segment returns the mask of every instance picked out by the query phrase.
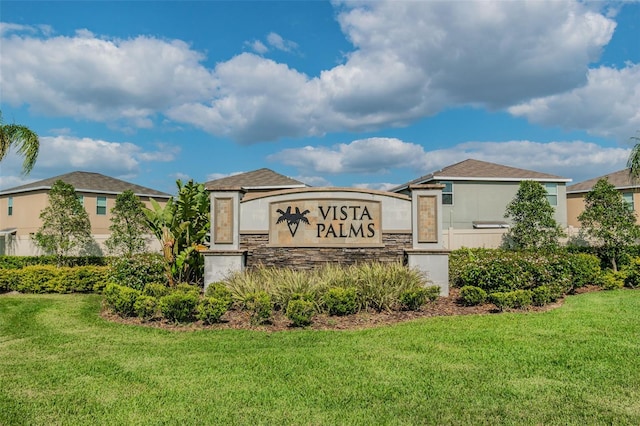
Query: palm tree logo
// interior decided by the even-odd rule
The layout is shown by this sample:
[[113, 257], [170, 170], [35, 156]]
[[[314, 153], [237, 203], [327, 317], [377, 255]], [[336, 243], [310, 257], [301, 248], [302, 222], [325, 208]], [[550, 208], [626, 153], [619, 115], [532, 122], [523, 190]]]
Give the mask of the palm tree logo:
[[276, 210], [280, 215], [276, 222], [276, 224], [286, 221], [292, 237], [295, 237], [296, 232], [298, 228], [300, 222], [305, 222], [303, 223], [309, 224], [308, 219], [304, 216], [311, 212], [308, 209], [302, 212], [300, 210], [298, 207], [295, 207], [295, 213], [291, 212], [292, 207], [288, 205], [286, 211], [279, 209]]

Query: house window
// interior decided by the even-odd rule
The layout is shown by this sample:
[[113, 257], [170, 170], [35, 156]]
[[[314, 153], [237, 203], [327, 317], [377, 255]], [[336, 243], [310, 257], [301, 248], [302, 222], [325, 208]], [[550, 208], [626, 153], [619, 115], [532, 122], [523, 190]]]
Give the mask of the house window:
[[107, 204], [106, 197], [97, 197], [96, 212], [97, 215], [106, 215], [106, 208]]
[[631, 192], [626, 192], [622, 194], [622, 196], [624, 201], [627, 205], [632, 212], [634, 209], [634, 200], [633, 193]]
[[445, 187], [442, 192], [442, 204], [445, 205], [453, 205], [453, 183], [451, 182], [441, 182]]
[[557, 198], [558, 200], [557, 191], [557, 184], [555, 183], [546, 183], [544, 185], [547, 192], [547, 199], [550, 205], [555, 206], [557, 206]]
[[84, 199], [83, 195], [77, 195], [77, 199], [80, 203], [83, 207], [84, 205]]
[[13, 197], [9, 197], [8, 200], [8, 216], [12, 216], [13, 212]]

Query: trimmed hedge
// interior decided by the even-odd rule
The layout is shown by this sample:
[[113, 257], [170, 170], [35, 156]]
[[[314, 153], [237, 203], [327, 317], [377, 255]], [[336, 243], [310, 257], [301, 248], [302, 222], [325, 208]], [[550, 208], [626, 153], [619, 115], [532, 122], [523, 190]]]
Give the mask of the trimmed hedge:
[[51, 265], [35, 265], [17, 269], [0, 270], [0, 291], [18, 291], [24, 293], [71, 293], [76, 292], [85, 293], [102, 291], [106, 283], [108, 275], [108, 267], [97, 266], [58, 267]]
[[148, 283], [166, 283], [167, 279], [164, 260], [161, 255], [152, 253], [145, 253], [127, 257], [123, 257], [113, 258], [110, 264], [110, 270], [109, 281], [117, 284], [127, 286], [139, 290], [143, 290]]
[[[45, 265], [57, 266], [57, 256], [6, 256], [0, 256], [0, 269], [20, 269], [28, 266]], [[99, 256], [70, 256], [66, 257], [63, 257], [63, 264], [70, 267], [79, 266], [107, 266], [110, 258]]]

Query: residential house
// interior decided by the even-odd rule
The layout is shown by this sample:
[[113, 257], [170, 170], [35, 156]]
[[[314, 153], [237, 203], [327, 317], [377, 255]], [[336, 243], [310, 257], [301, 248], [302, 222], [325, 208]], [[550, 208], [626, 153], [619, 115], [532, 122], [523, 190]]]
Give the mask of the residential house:
[[636, 213], [636, 218], [640, 224], [640, 184], [632, 182], [628, 169], [618, 171], [582, 182], [567, 187], [567, 209], [568, 225], [574, 227], [579, 228], [581, 225], [577, 217], [584, 211], [585, 205], [584, 197], [591, 190], [600, 179], [606, 179], [621, 193], [623, 198]]
[[521, 181], [530, 180], [540, 182], [547, 189], [547, 199], [555, 210], [555, 219], [561, 227], [566, 228], [567, 221], [566, 185], [571, 179], [549, 174], [471, 159], [467, 159], [411, 181], [391, 190], [397, 193], [409, 193], [409, 186], [417, 184], [444, 184], [442, 193], [443, 215], [442, 219], [448, 249], [464, 247], [496, 247], [501, 244], [503, 235], [511, 225], [509, 219], [504, 217], [507, 205], [514, 199]]
[[[163, 192], [144, 187], [111, 177], [96, 173], [77, 171], [66, 174], [7, 189], [0, 191], [0, 254], [21, 255], [29, 255], [40, 254], [37, 248], [33, 243], [31, 237], [41, 226], [40, 213], [48, 204], [48, 193], [55, 182], [61, 180], [74, 186], [80, 200], [88, 213], [91, 224], [93, 237], [100, 247], [110, 234], [109, 227], [111, 223], [111, 210], [114, 206], [116, 196], [126, 190], [132, 190], [148, 207], [150, 197], [164, 205], [172, 195]], [[160, 248], [154, 237], [150, 239], [150, 249], [156, 250]]]
[[262, 168], [257, 170], [249, 172], [228, 176], [223, 178], [205, 182], [205, 188], [210, 191], [220, 191], [241, 189], [244, 193], [267, 192], [286, 189], [292, 189], [309, 187], [302, 182], [275, 172], [267, 168]]

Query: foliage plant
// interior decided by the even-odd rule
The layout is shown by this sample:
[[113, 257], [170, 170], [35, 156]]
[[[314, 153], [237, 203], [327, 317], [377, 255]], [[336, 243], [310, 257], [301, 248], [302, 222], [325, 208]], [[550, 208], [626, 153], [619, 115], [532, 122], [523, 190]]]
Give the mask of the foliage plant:
[[62, 266], [65, 256], [78, 252], [91, 252], [96, 245], [91, 235], [91, 226], [87, 212], [78, 198], [74, 186], [59, 180], [53, 184], [48, 195], [48, 205], [39, 213], [42, 224], [33, 237], [34, 243], [45, 252], [56, 256], [58, 266]]
[[229, 301], [226, 299], [221, 299], [214, 297], [204, 297], [199, 302], [196, 309], [196, 317], [204, 323], [208, 325], [220, 322], [221, 318], [227, 311], [229, 307]]
[[146, 222], [146, 217], [143, 210], [145, 206], [132, 190], [126, 190], [116, 196], [114, 207], [111, 210], [111, 224], [109, 228], [111, 234], [105, 242], [105, 244], [111, 254], [115, 256], [123, 256], [130, 257], [136, 254], [146, 252], [148, 239], [147, 235], [149, 231]]
[[546, 189], [540, 182], [528, 181], [521, 181], [516, 197], [506, 206], [505, 218], [511, 218], [512, 224], [505, 236], [505, 247], [516, 249], [552, 249], [558, 246], [558, 239], [565, 235], [554, 218], [554, 208], [548, 203]]
[[217, 299], [225, 302], [227, 308], [230, 308], [233, 302], [232, 294], [230, 290], [226, 287], [224, 283], [220, 282], [215, 282], [208, 285], [204, 293], [205, 297], [209, 297]]
[[532, 304], [535, 306], [543, 306], [553, 301], [551, 290], [546, 285], [542, 285], [537, 287], [532, 290]]
[[489, 295], [489, 301], [495, 305], [500, 311], [504, 311], [504, 309], [511, 308], [515, 307], [515, 303], [516, 295], [512, 290], [507, 292], [494, 292]]
[[140, 294], [136, 299], [134, 306], [134, 310], [137, 316], [145, 320], [149, 320], [153, 319], [157, 315], [159, 308], [158, 299], [155, 297], [143, 294]]
[[481, 288], [476, 286], [466, 285], [461, 288], [459, 295], [460, 299], [465, 306], [474, 306], [483, 304], [487, 298], [487, 292]]
[[399, 301], [402, 309], [415, 311], [420, 309], [427, 301], [433, 302], [437, 299], [440, 293], [440, 288], [437, 286], [429, 286], [427, 287], [418, 287], [411, 289], [404, 290], [399, 297]]
[[625, 286], [632, 288], [636, 288], [640, 287], [640, 257], [633, 258], [633, 261], [623, 270], [625, 273]]
[[23, 157], [22, 173], [26, 175], [30, 173], [36, 162], [39, 151], [40, 140], [37, 134], [27, 126], [13, 123], [7, 125], [3, 122], [1, 110], [0, 112], [0, 161], [2, 161], [9, 152], [12, 147], [17, 149], [17, 154]]
[[171, 293], [171, 289], [164, 284], [152, 282], [145, 285], [142, 294], [154, 297], [158, 299]]
[[128, 286], [142, 291], [148, 283], [167, 283], [165, 272], [163, 259], [160, 255], [153, 253], [143, 253], [127, 257], [112, 257], [110, 264], [110, 280], [118, 284]]
[[[58, 261], [56, 257], [51, 255], [29, 256], [18, 256], [6, 255], [4, 256], [0, 256], [0, 269], [18, 269], [34, 265], [57, 265]], [[108, 266], [109, 258], [102, 256], [69, 256], [63, 258], [61, 263], [67, 266]]]
[[358, 297], [356, 289], [353, 287], [346, 288], [338, 287], [332, 287], [324, 294], [323, 301], [329, 315], [333, 315], [340, 316], [353, 314], [357, 312], [358, 308]]
[[300, 298], [290, 300], [287, 305], [285, 314], [295, 327], [303, 327], [311, 324], [315, 310], [313, 302]]
[[585, 210], [577, 217], [581, 224], [581, 236], [596, 247], [601, 257], [609, 260], [613, 271], [618, 271], [618, 264], [627, 247], [633, 244], [640, 236], [640, 228], [636, 223], [635, 212], [629, 207], [613, 184], [609, 183], [607, 179], [600, 179], [585, 196]]
[[623, 288], [625, 284], [625, 280], [626, 276], [625, 272], [619, 271], [608, 270], [602, 274], [600, 278], [599, 285], [605, 290], [614, 290]]
[[129, 287], [117, 285], [118, 284], [110, 283], [106, 285], [104, 290], [105, 300], [108, 306], [116, 313], [123, 317], [128, 317], [135, 316], [136, 313], [135, 304], [138, 298], [141, 294], [139, 291]]
[[181, 323], [192, 321], [195, 315], [197, 306], [199, 299], [197, 295], [192, 292], [175, 291], [160, 298], [159, 303], [160, 309], [164, 318], [172, 322]]
[[177, 198], [171, 197], [163, 208], [156, 200], [150, 199], [151, 209], [147, 208], [143, 209], [148, 227], [160, 242], [163, 248], [163, 255], [168, 283], [172, 286], [177, 282], [185, 282], [202, 283], [204, 272], [204, 259], [198, 250], [206, 247], [210, 224], [210, 205], [209, 196], [203, 185], [190, 180], [184, 185], [181, 180], [177, 180], [178, 191]]
[[257, 292], [248, 294], [244, 302], [247, 310], [251, 313], [251, 323], [254, 325], [261, 325], [270, 323], [272, 319], [272, 301], [270, 295], [262, 290]]

